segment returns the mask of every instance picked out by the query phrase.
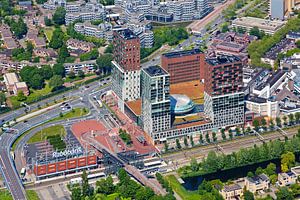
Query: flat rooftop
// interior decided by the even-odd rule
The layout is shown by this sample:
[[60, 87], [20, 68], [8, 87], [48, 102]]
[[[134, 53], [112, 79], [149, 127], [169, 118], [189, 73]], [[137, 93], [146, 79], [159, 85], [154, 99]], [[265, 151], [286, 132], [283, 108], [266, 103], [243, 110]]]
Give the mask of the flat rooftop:
[[239, 62], [240, 60], [237, 56], [229, 55], [221, 55], [223, 56], [219, 56], [215, 58], [210, 58], [206, 59], [206, 62], [211, 65], [214, 66], [226, 64], [231, 63]]
[[173, 52], [171, 52], [167, 53], [161, 55], [168, 58], [175, 58], [180, 57], [193, 55], [203, 53], [200, 49], [194, 49], [192, 50], [179, 51]]
[[126, 102], [127, 105], [136, 116], [140, 116], [141, 114], [141, 110], [142, 104], [141, 106], [142, 102], [141, 99], [137, 99], [139, 100], [131, 101]]
[[8, 85], [12, 85], [18, 82], [19, 82], [19, 80], [16, 73], [7, 73], [5, 74], [4, 75], [5, 79], [6, 77], [7, 83]]
[[129, 29], [119, 29], [121, 30], [116, 30], [117, 33], [123, 38], [128, 40], [130, 39], [134, 39], [138, 37]]
[[268, 30], [273, 31], [275, 31], [283, 26], [285, 23], [284, 21], [274, 20], [270, 20], [258, 18], [252, 17], [240, 17], [242, 18], [238, 18], [233, 21], [233, 24], [249, 27], [257, 27], [260, 29]]
[[[197, 80], [193, 81], [185, 82], [173, 84], [170, 85], [170, 94], [183, 94], [189, 97], [192, 101], [203, 99], [204, 89], [204, 84], [199, 81], [201, 80]], [[196, 101], [195, 103], [197, 103]]]
[[164, 69], [157, 65], [153, 66], [150, 66], [146, 68], [143, 69], [148, 75], [152, 77], [157, 76], [167, 75], [168, 74]]

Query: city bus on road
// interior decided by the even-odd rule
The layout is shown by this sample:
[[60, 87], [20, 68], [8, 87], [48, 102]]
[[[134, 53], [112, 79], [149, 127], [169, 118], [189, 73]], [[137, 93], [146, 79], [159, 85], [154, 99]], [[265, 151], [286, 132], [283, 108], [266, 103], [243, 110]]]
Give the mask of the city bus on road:
[[26, 174], [26, 168], [24, 167], [22, 168], [20, 173], [21, 177], [24, 177]]

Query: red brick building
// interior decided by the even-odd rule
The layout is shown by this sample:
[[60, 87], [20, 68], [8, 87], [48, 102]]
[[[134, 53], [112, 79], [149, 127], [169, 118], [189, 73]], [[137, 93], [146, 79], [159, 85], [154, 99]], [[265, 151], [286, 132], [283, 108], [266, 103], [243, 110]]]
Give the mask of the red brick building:
[[161, 62], [161, 66], [170, 74], [170, 78], [171, 84], [196, 80], [200, 80], [204, 79], [204, 66], [205, 54], [198, 49], [194, 49], [192, 50], [173, 52], [167, 53], [162, 55]]
[[114, 31], [114, 35], [113, 33], [114, 38], [113, 43], [114, 49], [113, 53], [114, 57], [114, 61], [118, 63], [125, 71], [129, 71], [138, 70], [140, 69], [140, 40], [131, 30], [127, 29], [123, 29], [123, 30]]
[[243, 87], [243, 66], [241, 61], [238, 57], [234, 56], [218, 56], [220, 57], [210, 59], [206, 59], [204, 71], [205, 71], [205, 78], [204, 91], [211, 96], [223, 95], [241, 92]]

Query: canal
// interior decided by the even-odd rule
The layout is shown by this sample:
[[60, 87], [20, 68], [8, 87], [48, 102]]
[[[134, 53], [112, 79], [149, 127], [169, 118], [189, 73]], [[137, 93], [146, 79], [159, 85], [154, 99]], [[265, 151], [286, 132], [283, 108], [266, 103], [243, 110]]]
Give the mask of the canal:
[[[198, 189], [198, 187], [204, 179], [209, 181], [212, 180], [219, 179], [223, 182], [227, 182], [229, 180], [233, 180], [247, 176], [247, 173], [250, 172], [250, 171], [254, 173], [258, 167], [265, 168], [266, 168], [269, 163], [273, 163], [276, 164], [276, 172], [279, 173], [280, 171], [280, 159], [275, 159], [267, 161], [266, 161], [249, 165], [230, 169], [217, 171], [217, 172], [207, 174], [193, 177], [183, 178], [184, 183], [182, 184], [185, 189], [193, 191]], [[300, 153], [299, 153], [297, 154], [296, 155], [296, 161], [300, 163]]]

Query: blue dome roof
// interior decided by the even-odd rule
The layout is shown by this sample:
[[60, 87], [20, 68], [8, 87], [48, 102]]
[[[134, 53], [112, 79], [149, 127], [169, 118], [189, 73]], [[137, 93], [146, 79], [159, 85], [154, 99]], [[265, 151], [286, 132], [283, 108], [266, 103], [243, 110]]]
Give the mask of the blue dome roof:
[[194, 104], [190, 98], [188, 96], [180, 94], [173, 94], [170, 99], [171, 101], [171, 112], [176, 115], [179, 115], [186, 114], [193, 110], [194, 108]]

